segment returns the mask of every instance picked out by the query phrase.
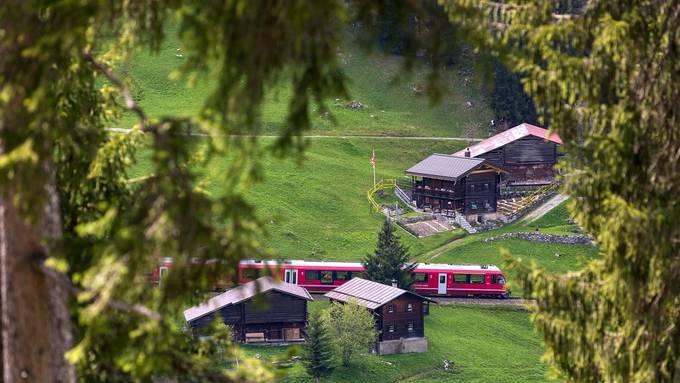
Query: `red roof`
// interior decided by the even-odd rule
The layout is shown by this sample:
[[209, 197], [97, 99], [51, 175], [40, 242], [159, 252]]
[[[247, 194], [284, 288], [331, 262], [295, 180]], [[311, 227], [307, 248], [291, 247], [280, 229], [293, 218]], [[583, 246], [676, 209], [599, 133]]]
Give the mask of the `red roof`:
[[[519, 125], [484, 140], [470, 147], [469, 148], [471, 157], [475, 157], [506, 145], [517, 140], [530, 135], [538, 137], [561, 145], [563, 140], [555, 133], [550, 133], [549, 130], [526, 123], [523, 123]], [[465, 156], [466, 149], [463, 149], [453, 154], [455, 156]]]

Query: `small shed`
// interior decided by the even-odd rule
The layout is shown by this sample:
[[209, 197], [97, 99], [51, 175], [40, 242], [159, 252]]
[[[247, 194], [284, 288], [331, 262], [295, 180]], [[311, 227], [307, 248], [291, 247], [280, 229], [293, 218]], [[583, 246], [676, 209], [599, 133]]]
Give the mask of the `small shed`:
[[427, 341], [424, 328], [424, 310], [432, 300], [410, 291], [360, 278], [355, 278], [324, 295], [331, 300], [343, 303], [352, 300], [368, 309], [374, 316], [378, 333], [377, 351], [381, 354], [389, 354], [411, 352], [427, 352]]
[[211, 324], [215, 319], [215, 315], [219, 315], [224, 323], [232, 327], [234, 339], [239, 342], [254, 343], [299, 342], [304, 341], [307, 321], [307, 302], [314, 300], [305, 288], [273, 279], [267, 276], [244, 284], [212, 298], [205, 303], [188, 309], [184, 311], [185, 320], [194, 334], [201, 334], [201, 329]]

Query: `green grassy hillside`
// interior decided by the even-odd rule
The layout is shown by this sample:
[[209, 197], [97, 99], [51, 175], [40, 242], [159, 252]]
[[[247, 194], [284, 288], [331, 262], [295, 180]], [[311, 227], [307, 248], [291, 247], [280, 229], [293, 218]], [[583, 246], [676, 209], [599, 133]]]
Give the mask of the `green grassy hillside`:
[[[433, 152], [450, 153], [462, 147], [460, 142], [449, 141], [441, 142], [426, 140], [313, 138], [302, 165], [292, 159], [264, 158], [264, 181], [254, 185], [246, 197], [254, 205], [266, 228], [268, 235], [263, 242], [280, 257], [298, 259], [357, 260], [373, 250], [384, 216], [371, 212], [366, 197], [366, 192], [373, 184], [373, 175], [369, 160], [374, 147], [377, 159], [377, 179], [402, 177], [406, 168]], [[223, 187], [230, 158], [213, 158], [201, 171], [209, 192], [219, 194]], [[400, 229], [401, 237], [415, 255], [436, 247], [462, 234], [459, 230], [418, 240]], [[136, 166], [132, 172], [133, 177], [149, 173], [148, 152], [143, 151]], [[204, 138], [195, 138], [198, 146], [206, 143]], [[263, 144], [269, 143], [271, 139], [263, 139]]]
[[[361, 102], [365, 107], [357, 110], [346, 107], [347, 100], [327, 100], [330, 110], [337, 120], [337, 126], [327, 117], [315, 117], [312, 134], [335, 135], [377, 135], [471, 137], [486, 137], [488, 124], [493, 117], [481, 91], [474, 81], [465, 82], [466, 74], [459, 74], [460, 66], [444, 69], [441, 78], [448, 93], [437, 106], [430, 108], [427, 96], [412, 89], [421, 89], [428, 71], [424, 65], [416, 65], [412, 78], [405, 78], [400, 72], [401, 58], [376, 52], [369, 54], [348, 44], [339, 54], [339, 59], [350, 81], [351, 99]], [[122, 64], [119, 69], [127, 76], [132, 85], [134, 95], [150, 116], [156, 117], [171, 113], [189, 116], [198, 112], [206, 96], [211, 90], [211, 85], [206, 82], [198, 82], [193, 88], [188, 88], [184, 81], [170, 81], [169, 74], [183, 62], [183, 57], [178, 57], [180, 47], [176, 26], [167, 29], [167, 37], [160, 51], [156, 54], [141, 52], [133, 55], [129, 62]], [[271, 91], [263, 112], [264, 133], [274, 133], [285, 119], [289, 90], [284, 83]], [[135, 123], [134, 115], [125, 115], [119, 126], [128, 127]], [[471, 63], [461, 59], [461, 66], [470, 67]]]
[[[321, 381], [328, 382], [396, 382], [400, 381], [421, 382], [547, 382], [547, 367], [539, 360], [542, 353], [541, 341], [532, 328], [526, 311], [512, 307], [499, 306], [493, 307], [468, 306], [464, 305], [444, 306], [431, 305], [431, 315], [426, 317], [425, 329], [429, 344], [428, 353], [393, 355], [389, 356], [361, 355], [355, 358], [351, 368], [337, 367], [333, 374]], [[299, 362], [291, 368], [281, 371], [286, 374], [283, 382], [312, 382]], [[285, 354], [285, 348], [267, 347], [245, 347], [246, 351], [253, 356], [257, 352], [266, 360]], [[444, 371], [442, 367], [444, 358], [453, 361], [455, 366], [454, 371]], [[311, 306], [322, 305], [326, 302], [314, 302]]]

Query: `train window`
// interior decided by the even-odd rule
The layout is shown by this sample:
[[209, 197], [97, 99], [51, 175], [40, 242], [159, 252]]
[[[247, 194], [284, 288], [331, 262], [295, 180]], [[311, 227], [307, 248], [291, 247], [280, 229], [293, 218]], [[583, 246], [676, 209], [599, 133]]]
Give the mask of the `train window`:
[[469, 283], [468, 280], [469, 275], [467, 274], [454, 274], [454, 283]]
[[471, 274], [470, 277], [470, 283], [475, 284], [484, 284], [485, 282], [485, 275], [483, 274]]
[[408, 322], [408, 328], [407, 326], [408, 332], [413, 332], [414, 330], [414, 323], [412, 322]]
[[497, 284], [504, 285], [505, 283], [505, 281], [504, 276], [500, 275], [499, 275], [497, 279]]
[[414, 281], [417, 283], [426, 283], [428, 280], [428, 274], [426, 273], [414, 273]]
[[338, 280], [347, 280], [351, 279], [351, 272], [347, 271], [336, 271], [335, 274], [335, 279]]
[[259, 269], [253, 268], [245, 268], [244, 270], [244, 274], [243, 274], [246, 279], [257, 279], [259, 275]]
[[309, 281], [310, 280], [319, 280], [319, 271], [315, 270], [309, 270], [305, 271], [305, 279]]
[[493, 274], [491, 276], [491, 284], [496, 284], [496, 279], [497, 275]]
[[413, 311], [413, 305], [410, 303], [408, 303], [407, 306], [407, 311], [409, 312]]
[[320, 271], [320, 282], [323, 284], [331, 284], [333, 281], [333, 272], [331, 271]]
[[388, 305], [388, 313], [393, 313], [394, 311], [394, 305], [390, 305], [392, 304]]

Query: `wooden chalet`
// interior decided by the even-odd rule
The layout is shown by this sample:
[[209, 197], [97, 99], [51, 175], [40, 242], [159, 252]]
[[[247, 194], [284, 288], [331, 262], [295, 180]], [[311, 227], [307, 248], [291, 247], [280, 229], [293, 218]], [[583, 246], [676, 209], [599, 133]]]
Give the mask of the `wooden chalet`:
[[304, 341], [307, 321], [307, 302], [314, 300], [305, 288], [273, 279], [267, 276], [244, 284], [212, 298], [205, 303], [185, 310], [184, 315], [186, 321], [194, 334], [201, 334], [203, 329], [215, 320], [215, 316], [219, 315], [224, 323], [232, 327], [235, 340], [239, 342], [254, 343], [271, 342], [293, 342]]
[[455, 156], [486, 159], [488, 164], [498, 167], [506, 171], [501, 178], [501, 182], [510, 186], [515, 185], [533, 185], [548, 184], [554, 181], [554, 166], [560, 156], [559, 147], [562, 143], [560, 138], [556, 133], [551, 133], [546, 129], [524, 123], [484, 140], [468, 148], [459, 151], [453, 154]]
[[497, 200], [500, 193], [499, 186], [501, 174], [505, 171], [490, 163], [484, 158], [473, 158], [453, 155], [433, 154], [410, 168], [404, 172], [412, 177], [412, 200], [418, 208], [427, 208], [435, 212], [452, 215], [456, 212], [460, 212], [467, 216], [476, 215], [495, 215], [497, 208]]
[[353, 300], [358, 304], [365, 307], [373, 314], [376, 321], [376, 328], [378, 333], [377, 350], [379, 354], [388, 354], [408, 352], [427, 352], [427, 342], [424, 329], [424, 315], [428, 310], [431, 300], [413, 292], [371, 281], [360, 278], [354, 278], [324, 295], [331, 300], [343, 303]]

